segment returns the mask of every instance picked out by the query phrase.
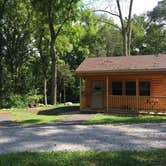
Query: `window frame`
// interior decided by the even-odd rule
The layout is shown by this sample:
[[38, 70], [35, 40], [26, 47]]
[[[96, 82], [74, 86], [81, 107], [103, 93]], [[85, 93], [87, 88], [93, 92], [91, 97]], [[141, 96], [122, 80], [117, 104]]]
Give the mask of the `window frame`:
[[[115, 80], [111, 81], [111, 95], [114, 96], [122, 96], [123, 94], [123, 81], [118, 80]], [[121, 94], [114, 94], [113, 91], [113, 83], [121, 83]], [[116, 88], [116, 90], [117, 90], [117, 89]], [[120, 89], [119, 90], [120, 92]]]
[[[128, 96], [136, 96], [137, 94], [136, 95], [137, 92], [136, 91], [137, 87], [136, 80], [126, 80], [125, 83], [125, 95]], [[134, 88], [135, 92], [134, 94], [127, 94], [127, 83], [129, 83], [130, 82], [134, 82], [135, 84], [135, 90]]]
[[[151, 81], [149, 80], [140, 80], [139, 83], [139, 96], [151, 96]], [[142, 82], [148, 82], [149, 84], [149, 94], [147, 95], [141, 95], [140, 92], [141, 88], [140, 90], [140, 83]], [[148, 90], [147, 89], [147, 91], [148, 91]]]

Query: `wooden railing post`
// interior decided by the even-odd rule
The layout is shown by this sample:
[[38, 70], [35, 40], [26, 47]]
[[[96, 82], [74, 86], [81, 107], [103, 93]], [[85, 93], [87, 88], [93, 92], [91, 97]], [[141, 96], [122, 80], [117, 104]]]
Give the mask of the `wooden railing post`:
[[109, 77], [107, 75], [106, 80], [106, 110], [108, 113], [109, 109]]
[[139, 109], [139, 81], [140, 80], [136, 79], [136, 110], [138, 113]]

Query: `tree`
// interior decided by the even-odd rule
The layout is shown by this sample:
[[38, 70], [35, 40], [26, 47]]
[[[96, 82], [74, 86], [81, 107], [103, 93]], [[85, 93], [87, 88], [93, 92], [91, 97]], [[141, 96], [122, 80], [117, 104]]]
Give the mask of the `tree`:
[[0, 0], [0, 12], [1, 10], [0, 15], [0, 99], [2, 98], [3, 88], [2, 84], [3, 86], [3, 56], [4, 58], [3, 54], [3, 50], [2, 52], [4, 45], [4, 40], [2, 32], [3, 23], [2, 19], [3, 20], [4, 15], [6, 6], [7, 0]]
[[146, 44], [146, 39], [147, 29], [149, 25], [149, 24], [146, 20], [144, 16], [140, 16], [134, 15], [133, 18], [132, 26], [132, 30], [131, 47], [131, 51], [132, 55], [138, 55], [136, 54], [144, 55], [146, 51], [145, 51], [147, 43]]
[[158, 22], [161, 26], [165, 26], [166, 24], [166, 0], [161, 0], [163, 1], [159, 1], [157, 6], [150, 12], [148, 14], [149, 18], [153, 21]]
[[132, 20], [131, 15], [132, 17], [132, 12], [133, 0], [130, 0], [129, 7], [128, 17], [126, 18], [123, 17], [122, 11], [120, 3], [120, 0], [116, 0], [117, 10], [118, 8], [118, 14], [105, 10], [95, 10], [95, 12], [104, 12], [110, 14], [112, 16], [118, 17], [120, 21], [121, 25], [121, 32], [123, 40], [123, 55], [127, 56], [130, 55], [130, 49], [131, 41], [132, 25]]
[[63, 61], [61, 60], [58, 64], [58, 80], [59, 84], [58, 85], [59, 89], [58, 87], [59, 91], [59, 101], [61, 104], [62, 100], [62, 91], [63, 93], [63, 101], [65, 104], [66, 100], [66, 87], [72, 86], [74, 81], [73, 72], [70, 68], [70, 66]]
[[120, 31], [116, 26], [110, 26], [110, 24], [113, 25], [115, 24], [112, 19], [107, 19], [106, 17], [103, 21], [107, 23], [99, 23], [99, 29], [96, 36], [96, 43], [95, 47], [96, 47], [99, 54], [99, 55], [106, 56], [118, 56], [123, 54], [122, 51], [122, 39]]
[[154, 23], [151, 23], [148, 27], [146, 31], [145, 41], [146, 45], [145, 43], [146, 48], [145, 46], [144, 50], [145, 54], [155, 54], [166, 53], [166, 30], [160, 27]]
[[147, 38], [148, 42], [148, 44], [153, 44], [153, 47], [151, 48], [156, 54], [161, 53], [166, 53], [166, 48], [165, 44], [166, 38], [166, 32], [165, 28], [166, 24], [166, 0], [161, 0], [163, 1], [159, 1], [157, 5], [152, 11], [148, 13], [148, 17], [149, 19], [150, 25], [148, 29], [149, 38]]
[[148, 20], [143, 16], [138, 16], [134, 15], [133, 19], [133, 23], [132, 27], [133, 27], [132, 39], [131, 50], [133, 55], [138, 54], [144, 55], [145, 54], [154, 54], [165, 53], [166, 51], [166, 33], [165, 29], [160, 26], [154, 22], [152, 22]]
[[46, 25], [45, 18], [42, 17], [42, 14], [38, 13], [35, 13], [35, 16], [33, 21], [35, 26], [34, 29], [34, 38], [35, 42], [34, 43], [34, 47], [37, 48], [36, 57], [37, 60], [35, 61], [39, 61], [39, 64], [36, 65], [39, 67], [42, 72], [40, 74], [42, 75], [43, 89], [43, 100], [45, 105], [47, 105], [48, 101], [47, 96], [47, 85], [48, 73], [50, 64], [49, 47], [49, 35], [48, 31], [49, 31], [48, 27]]
[[49, 1], [41, 0], [33, 0], [33, 5], [38, 11], [43, 13], [43, 17], [45, 17], [50, 31], [50, 52], [52, 64], [51, 63], [52, 73], [52, 93], [51, 102], [52, 104], [56, 104], [57, 98], [56, 93], [57, 95], [57, 65], [56, 46], [56, 41], [62, 30], [64, 25], [73, 17], [74, 10], [76, 9], [77, 4], [79, 0], [68, 0], [64, 1], [60, 0], [47, 0]]
[[9, 85], [8, 89], [9, 91], [13, 91], [15, 93], [22, 93], [21, 89], [20, 87], [23, 81], [22, 80], [23, 77], [22, 72], [25, 63], [28, 59], [31, 52], [31, 48], [29, 44], [31, 41], [31, 16], [30, 11], [31, 13], [31, 8], [29, 7], [29, 3], [28, 1], [25, 3], [22, 1], [19, 2], [15, 0], [11, 1], [6, 1], [5, 12], [1, 21], [2, 23], [1, 29], [2, 37], [1, 35], [3, 42], [2, 51], [1, 56], [3, 53], [3, 60], [6, 64], [7, 71], [11, 74], [7, 76], [10, 78], [10, 83], [9, 81], [7, 85]]

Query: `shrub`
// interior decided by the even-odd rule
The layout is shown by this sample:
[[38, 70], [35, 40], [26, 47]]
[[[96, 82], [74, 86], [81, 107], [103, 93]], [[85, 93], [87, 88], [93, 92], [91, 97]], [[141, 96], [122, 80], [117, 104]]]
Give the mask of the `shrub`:
[[31, 90], [26, 96], [26, 100], [28, 104], [29, 107], [33, 107], [37, 106], [40, 101], [41, 99], [42, 101], [43, 96], [41, 95], [39, 95], [39, 90], [37, 89], [33, 90]]
[[12, 108], [10, 107], [17, 108], [22, 108], [27, 106], [27, 104], [25, 100], [23, 99], [25, 98], [20, 95], [12, 95], [14, 94], [10, 95], [8, 99], [6, 101], [6, 107]]
[[42, 95], [28, 95], [27, 98], [28, 105], [29, 107], [33, 107], [37, 106], [39, 102], [43, 97]]

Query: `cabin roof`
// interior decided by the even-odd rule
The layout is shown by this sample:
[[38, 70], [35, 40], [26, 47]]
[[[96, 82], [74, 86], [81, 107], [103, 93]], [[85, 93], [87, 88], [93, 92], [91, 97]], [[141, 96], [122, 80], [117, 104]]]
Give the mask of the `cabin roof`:
[[86, 58], [80, 65], [76, 70], [77, 75], [78, 74], [89, 73], [104, 73], [108, 72], [112, 73], [121, 72], [144, 72], [162, 71], [166, 71], [166, 54], [162, 54], [158, 55], [144, 55], [130, 56], [126, 56], [106, 57], [100, 57]]

